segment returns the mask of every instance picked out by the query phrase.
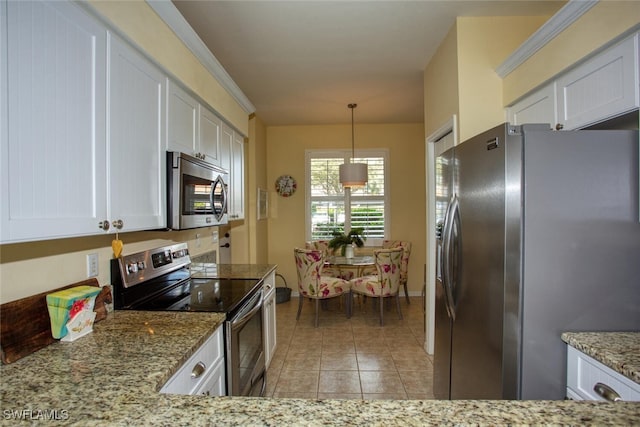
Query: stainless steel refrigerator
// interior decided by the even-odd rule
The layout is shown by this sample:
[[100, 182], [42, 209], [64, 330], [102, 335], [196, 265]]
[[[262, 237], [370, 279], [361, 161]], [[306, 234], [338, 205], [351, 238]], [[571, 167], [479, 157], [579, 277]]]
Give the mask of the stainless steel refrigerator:
[[548, 125], [513, 126], [504, 124], [470, 139], [438, 156], [436, 162], [436, 195], [437, 257], [434, 377], [434, 395], [443, 399], [563, 399], [566, 395], [566, 348], [560, 337], [564, 331], [640, 331], [640, 244], [638, 152], [638, 131], [550, 131]]

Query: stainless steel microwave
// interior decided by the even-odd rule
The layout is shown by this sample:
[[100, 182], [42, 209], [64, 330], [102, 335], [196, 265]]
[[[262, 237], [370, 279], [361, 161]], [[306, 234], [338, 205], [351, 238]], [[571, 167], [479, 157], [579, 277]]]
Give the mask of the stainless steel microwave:
[[227, 208], [228, 196], [228, 175], [227, 171], [203, 160], [180, 152], [168, 151], [167, 156], [167, 208], [168, 228], [178, 230], [227, 224], [228, 220]]

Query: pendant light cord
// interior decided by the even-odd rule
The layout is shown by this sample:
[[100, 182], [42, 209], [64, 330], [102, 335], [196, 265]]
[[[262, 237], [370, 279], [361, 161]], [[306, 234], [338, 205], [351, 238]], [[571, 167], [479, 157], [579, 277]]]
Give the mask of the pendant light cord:
[[348, 108], [350, 108], [352, 112], [352, 152], [351, 163], [353, 163], [355, 157], [354, 140], [354, 108], [356, 108], [358, 104], [353, 103], [349, 104], [348, 103]]

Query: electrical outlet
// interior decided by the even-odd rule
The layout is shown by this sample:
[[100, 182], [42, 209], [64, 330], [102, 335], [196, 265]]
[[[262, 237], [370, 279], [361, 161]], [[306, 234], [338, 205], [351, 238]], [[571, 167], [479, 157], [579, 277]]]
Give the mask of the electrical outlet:
[[219, 239], [218, 231], [213, 229], [211, 237], [211, 241], [213, 244], [218, 243], [218, 237]]
[[195, 243], [196, 247], [200, 247], [201, 245], [201, 238], [200, 240], [201, 235], [199, 233], [195, 235]]
[[97, 253], [91, 253], [93, 254], [88, 254], [86, 259], [87, 263], [87, 277], [91, 278], [92, 277], [97, 277], [99, 273], [98, 266], [99, 259]]

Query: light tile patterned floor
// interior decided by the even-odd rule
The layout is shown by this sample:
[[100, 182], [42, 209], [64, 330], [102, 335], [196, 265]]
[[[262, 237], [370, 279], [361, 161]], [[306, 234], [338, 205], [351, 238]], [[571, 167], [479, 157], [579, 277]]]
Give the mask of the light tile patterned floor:
[[366, 303], [355, 301], [351, 319], [347, 319], [341, 298], [333, 298], [321, 309], [318, 328], [314, 328], [314, 304], [305, 298], [300, 319], [295, 320], [298, 304], [298, 297], [292, 297], [290, 301], [276, 305], [277, 321], [277, 349], [267, 373], [268, 382], [266, 396], [271, 397], [370, 399], [432, 399], [433, 368], [432, 359], [424, 350], [424, 316], [420, 298], [412, 296], [410, 305], [402, 297], [400, 306], [405, 319], [399, 320], [394, 299], [390, 299], [384, 313], [385, 325], [380, 327], [378, 311], [370, 298]]

